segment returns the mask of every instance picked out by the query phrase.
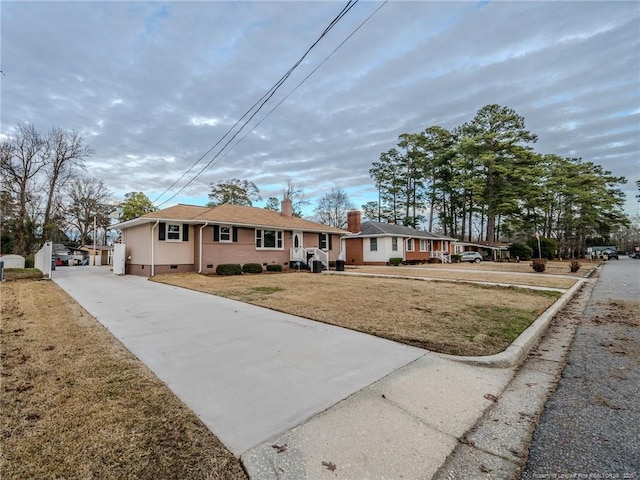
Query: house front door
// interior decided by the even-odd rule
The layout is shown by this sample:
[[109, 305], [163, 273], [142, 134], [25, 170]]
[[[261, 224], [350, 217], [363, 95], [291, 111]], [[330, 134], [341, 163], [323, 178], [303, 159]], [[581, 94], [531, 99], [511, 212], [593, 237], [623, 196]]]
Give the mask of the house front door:
[[303, 248], [303, 233], [298, 231], [294, 231], [293, 234], [293, 245], [294, 249]]

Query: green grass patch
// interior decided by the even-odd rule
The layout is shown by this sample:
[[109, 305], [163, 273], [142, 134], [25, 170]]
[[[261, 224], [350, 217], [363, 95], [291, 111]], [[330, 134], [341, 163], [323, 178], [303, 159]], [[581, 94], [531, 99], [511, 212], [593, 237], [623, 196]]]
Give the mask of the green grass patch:
[[473, 333], [485, 335], [492, 338], [499, 338], [509, 343], [516, 339], [538, 316], [536, 310], [527, 310], [510, 307], [492, 306], [478, 306], [473, 309], [474, 313], [477, 317], [481, 326], [475, 328]]
[[253, 293], [266, 294], [272, 294], [278, 292], [284, 291], [285, 289], [281, 287], [276, 287], [270, 286], [272, 287], [252, 287], [251, 290]]
[[35, 279], [41, 279], [43, 274], [39, 269], [33, 268], [6, 268], [3, 272], [5, 280], [10, 281], [14, 280]]

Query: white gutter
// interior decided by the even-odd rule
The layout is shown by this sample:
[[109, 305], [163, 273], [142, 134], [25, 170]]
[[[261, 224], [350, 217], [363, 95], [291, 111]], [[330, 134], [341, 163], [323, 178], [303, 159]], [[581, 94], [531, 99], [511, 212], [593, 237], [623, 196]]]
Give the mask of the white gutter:
[[151, 276], [152, 278], [155, 274], [155, 268], [154, 247], [154, 230], [158, 225], [160, 222], [160, 220], [157, 220], [155, 224], [155, 225], [152, 226], [151, 231], [151, 266], [150, 264], [151, 270]]
[[203, 229], [208, 226], [208, 220], [205, 224], [200, 227], [200, 233], [199, 264], [199, 269], [198, 271], [199, 275], [202, 271], [203, 255]]

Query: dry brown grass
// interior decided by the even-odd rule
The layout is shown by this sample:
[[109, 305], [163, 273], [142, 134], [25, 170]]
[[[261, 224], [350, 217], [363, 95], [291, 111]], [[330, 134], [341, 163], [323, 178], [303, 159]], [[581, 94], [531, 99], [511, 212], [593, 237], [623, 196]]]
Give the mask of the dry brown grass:
[[247, 478], [239, 462], [180, 400], [93, 318], [52, 282], [20, 280], [1, 284], [2, 306], [1, 355], [2, 367], [1, 427], [2, 433], [2, 479], [50, 478], [55, 479], [162, 479], [242, 479]]
[[348, 267], [349, 272], [400, 275], [473, 281], [483, 281], [495, 283], [506, 283], [516, 285], [538, 286], [569, 289], [578, 278], [588, 275], [590, 270], [598, 265], [600, 261], [580, 260], [581, 267], [579, 271], [574, 273], [570, 272], [570, 261], [547, 261], [545, 273], [535, 273], [529, 262], [493, 262], [446, 264], [430, 264], [409, 266], [387, 267], [366, 266]]
[[462, 355], [487, 355], [501, 352], [533, 321], [557, 299], [560, 294], [551, 292], [529, 291], [519, 289], [401, 279], [361, 277], [341, 275], [322, 275], [303, 272], [291, 273], [232, 276], [204, 276], [193, 273], [156, 276], [155, 281], [166, 283], [233, 299], [375, 335], [419, 347], [441, 352]]

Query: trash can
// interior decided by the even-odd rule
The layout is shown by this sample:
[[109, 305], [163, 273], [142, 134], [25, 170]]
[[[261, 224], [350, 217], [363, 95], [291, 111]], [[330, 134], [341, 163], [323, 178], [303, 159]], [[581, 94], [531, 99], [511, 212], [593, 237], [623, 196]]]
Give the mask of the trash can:
[[313, 269], [313, 273], [321, 273], [322, 269], [322, 262], [319, 260], [314, 260], [312, 264]]
[[335, 262], [336, 267], [336, 271], [344, 271], [345, 269], [345, 261], [343, 260], [336, 260], [336, 264]]

